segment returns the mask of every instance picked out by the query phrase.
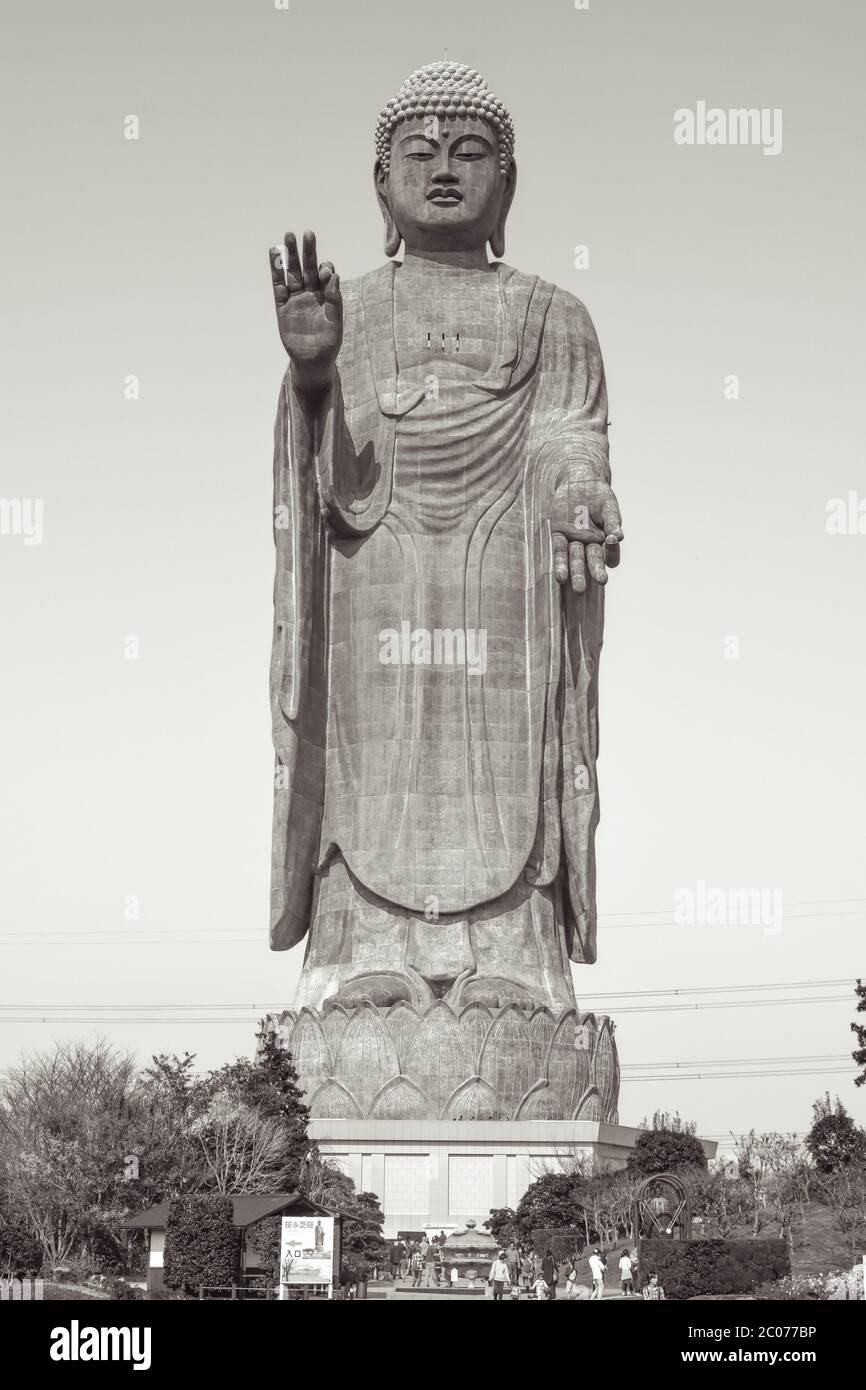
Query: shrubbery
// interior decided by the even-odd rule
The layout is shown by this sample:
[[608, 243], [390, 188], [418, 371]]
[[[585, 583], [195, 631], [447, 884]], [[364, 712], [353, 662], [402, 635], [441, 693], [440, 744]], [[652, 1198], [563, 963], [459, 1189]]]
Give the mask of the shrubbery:
[[28, 1274], [38, 1274], [43, 1264], [43, 1248], [36, 1238], [21, 1222], [0, 1220], [0, 1276], [9, 1273], [17, 1275]]
[[641, 1286], [652, 1272], [657, 1273], [668, 1299], [682, 1300], [708, 1294], [727, 1294], [748, 1292], [760, 1284], [779, 1279], [790, 1273], [790, 1258], [787, 1243], [782, 1239], [764, 1239], [672, 1241], [659, 1239], [642, 1240], [640, 1247], [639, 1277]]
[[232, 1225], [233, 1207], [230, 1198], [214, 1195], [197, 1195], [177, 1198], [170, 1201], [167, 1218], [164, 1261], [164, 1279], [167, 1286], [193, 1292], [201, 1285], [221, 1287], [237, 1283], [240, 1246], [239, 1232]]

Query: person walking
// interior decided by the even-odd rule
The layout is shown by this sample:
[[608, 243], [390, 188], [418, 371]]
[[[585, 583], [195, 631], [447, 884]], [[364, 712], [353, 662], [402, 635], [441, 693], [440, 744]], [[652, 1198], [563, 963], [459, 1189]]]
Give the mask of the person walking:
[[509, 1271], [511, 1284], [515, 1284], [519, 1282], [520, 1257], [518, 1249], [513, 1239], [507, 1250], [507, 1260]]
[[547, 1285], [549, 1292], [548, 1296], [551, 1302], [556, 1300], [556, 1286], [558, 1279], [558, 1272], [552, 1251], [549, 1247], [545, 1252], [541, 1267], [542, 1278]]
[[593, 1282], [591, 1300], [599, 1300], [603, 1299], [605, 1266], [600, 1250], [596, 1248], [589, 1259], [589, 1264]]
[[411, 1266], [413, 1277], [413, 1287], [421, 1287], [426, 1262], [420, 1246], [416, 1246], [412, 1255]]
[[531, 1255], [527, 1252], [524, 1257], [521, 1272], [521, 1277], [524, 1288], [530, 1290], [534, 1281], [535, 1275], [534, 1263]]
[[436, 1258], [439, 1247], [430, 1242], [426, 1247], [425, 1254], [426, 1276], [426, 1285], [429, 1287], [434, 1280], [434, 1275], [436, 1264]]
[[502, 1301], [504, 1287], [511, 1286], [511, 1278], [505, 1250], [500, 1250], [497, 1257], [492, 1263], [489, 1276], [489, 1281], [493, 1289], [493, 1301]]
[[627, 1298], [632, 1296], [634, 1292], [634, 1276], [633, 1263], [630, 1255], [627, 1249], [623, 1249], [619, 1262], [621, 1285], [623, 1296]]

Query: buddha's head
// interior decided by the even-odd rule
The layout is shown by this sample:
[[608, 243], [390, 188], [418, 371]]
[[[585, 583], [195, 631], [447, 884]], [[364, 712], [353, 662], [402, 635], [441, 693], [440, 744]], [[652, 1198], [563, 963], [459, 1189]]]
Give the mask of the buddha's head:
[[459, 63], [435, 62], [417, 70], [403, 84], [397, 96], [381, 111], [376, 130], [375, 185], [385, 224], [385, 250], [390, 257], [397, 253], [402, 239], [412, 251], [482, 251], [488, 242], [495, 257], [503, 256], [505, 223], [515, 189], [514, 135], [510, 116], [477, 72]]

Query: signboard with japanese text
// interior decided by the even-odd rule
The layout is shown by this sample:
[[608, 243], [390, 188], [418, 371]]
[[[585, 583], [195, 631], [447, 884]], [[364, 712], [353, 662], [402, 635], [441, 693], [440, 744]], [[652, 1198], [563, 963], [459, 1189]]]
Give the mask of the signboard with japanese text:
[[283, 1285], [332, 1285], [335, 1265], [335, 1221], [334, 1217], [316, 1216], [303, 1217], [286, 1215], [282, 1219], [280, 1267], [280, 1280]]

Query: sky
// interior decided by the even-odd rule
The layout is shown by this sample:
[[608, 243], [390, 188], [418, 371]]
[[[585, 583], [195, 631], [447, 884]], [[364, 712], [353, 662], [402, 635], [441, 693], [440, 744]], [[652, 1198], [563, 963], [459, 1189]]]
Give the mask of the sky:
[[[266, 251], [287, 230], [316, 229], [320, 252], [348, 279], [385, 260], [372, 180], [374, 118], [410, 70], [444, 55], [477, 66], [514, 117], [519, 177], [504, 259], [576, 293], [590, 309], [604, 350], [610, 400], [613, 481], [624, 513], [623, 564], [610, 580], [600, 691], [599, 963], [574, 970], [580, 1007], [613, 1015], [624, 1072], [622, 1122], [677, 1109], [706, 1135], [809, 1128], [812, 1100], [828, 1089], [866, 1122], [866, 1091], [853, 1088], [853, 978], [864, 974], [866, 475], [862, 437], [863, 11], [853, 0], [594, 0], [579, 10], [571, 0], [440, 0], [323, 0], [204, 0], [23, 5], [7, 5], [2, 132], [4, 167], [2, 402], [2, 792], [0, 816], [0, 1069], [54, 1041], [103, 1033], [138, 1056], [192, 1050], [203, 1068], [252, 1050], [256, 1017], [291, 1003], [303, 951], [272, 955], [266, 941], [272, 775], [267, 686], [272, 615], [271, 466], [273, 419], [284, 360], [274, 321]], [[698, 107], [766, 111], [764, 143], [678, 144], [673, 133]], [[712, 926], [682, 905], [735, 889], [764, 894], [772, 921]]]

